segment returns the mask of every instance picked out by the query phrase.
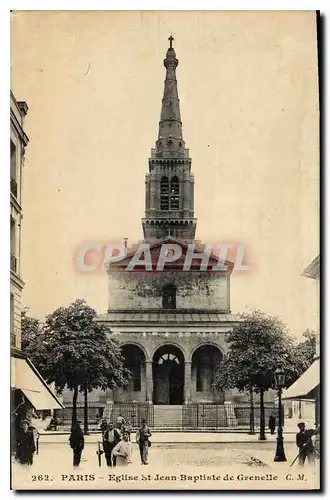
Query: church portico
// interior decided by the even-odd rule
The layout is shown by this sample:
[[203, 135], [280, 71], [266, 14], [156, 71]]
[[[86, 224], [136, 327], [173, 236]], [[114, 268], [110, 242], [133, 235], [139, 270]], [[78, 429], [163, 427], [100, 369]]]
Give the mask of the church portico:
[[144, 402], [167, 405], [180, 405], [193, 402], [214, 403], [221, 404], [224, 400], [224, 394], [218, 391], [214, 391], [212, 387], [215, 372], [222, 359], [226, 349], [224, 333], [216, 332], [187, 332], [175, 330], [170, 332], [117, 332], [116, 336], [120, 337], [120, 344], [125, 361], [125, 367], [129, 369], [131, 373], [130, 382], [126, 387], [107, 392], [107, 400], [115, 403], [134, 402]]

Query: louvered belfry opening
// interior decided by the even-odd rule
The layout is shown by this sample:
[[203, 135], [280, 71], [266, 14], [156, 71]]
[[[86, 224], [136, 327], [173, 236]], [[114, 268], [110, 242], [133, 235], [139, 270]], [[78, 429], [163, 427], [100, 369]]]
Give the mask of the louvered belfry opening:
[[161, 187], [160, 185], [161, 193], [161, 205], [160, 209], [163, 210], [169, 210], [169, 181], [167, 177], [162, 177], [161, 182]]
[[174, 176], [171, 180], [171, 189], [170, 200], [171, 210], [179, 210], [179, 181], [178, 177]]

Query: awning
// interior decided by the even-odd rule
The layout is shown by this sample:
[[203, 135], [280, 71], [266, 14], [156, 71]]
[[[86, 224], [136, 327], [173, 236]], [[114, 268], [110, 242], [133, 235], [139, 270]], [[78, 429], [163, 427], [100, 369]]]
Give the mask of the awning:
[[22, 357], [11, 356], [11, 387], [15, 389], [20, 389], [36, 410], [57, 409], [65, 408], [64, 406], [51, 390], [29, 359]]
[[313, 399], [313, 392], [320, 382], [320, 371], [319, 358], [313, 362], [313, 363], [289, 388], [283, 391], [282, 399]]

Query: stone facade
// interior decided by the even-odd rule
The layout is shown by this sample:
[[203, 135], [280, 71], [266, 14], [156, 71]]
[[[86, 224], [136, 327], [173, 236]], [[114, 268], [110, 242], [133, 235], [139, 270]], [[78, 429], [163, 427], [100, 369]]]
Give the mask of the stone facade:
[[10, 171], [11, 175], [10, 204], [10, 242], [11, 246], [10, 275], [10, 313], [11, 321], [10, 325], [11, 343], [13, 347], [20, 348], [21, 344], [21, 296], [24, 284], [21, 278], [21, 264], [20, 259], [22, 214], [21, 197], [22, 175], [22, 170], [24, 159], [25, 148], [28, 143], [28, 138], [24, 131], [24, 119], [28, 110], [26, 102], [17, 102], [12, 92], [10, 98]]

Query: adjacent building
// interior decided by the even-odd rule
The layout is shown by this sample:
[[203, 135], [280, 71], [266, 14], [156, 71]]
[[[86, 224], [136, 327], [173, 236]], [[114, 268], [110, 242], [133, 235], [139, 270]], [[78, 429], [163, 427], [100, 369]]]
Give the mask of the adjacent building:
[[[317, 317], [316, 332], [316, 348], [315, 357], [313, 363], [283, 394], [284, 401], [292, 401], [293, 414], [296, 408], [296, 415], [299, 420], [308, 420], [308, 423], [318, 426], [320, 423], [320, 342], [319, 319]], [[317, 304], [319, 304], [319, 291], [320, 269], [320, 258], [318, 255], [302, 273], [304, 277], [307, 277], [313, 280], [316, 286]]]
[[21, 328], [22, 292], [24, 285], [21, 272], [21, 238], [22, 216], [22, 179], [25, 151], [29, 140], [24, 129], [24, 120], [29, 109], [25, 101], [18, 102], [11, 91], [10, 98], [10, 331], [11, 353], [11, 388], [13, 419], [17, 425], [33, 408], [37, 410], [54, 409], [63, 408], [62, 404], [48, 386], [31, 362], [21, 350]]

